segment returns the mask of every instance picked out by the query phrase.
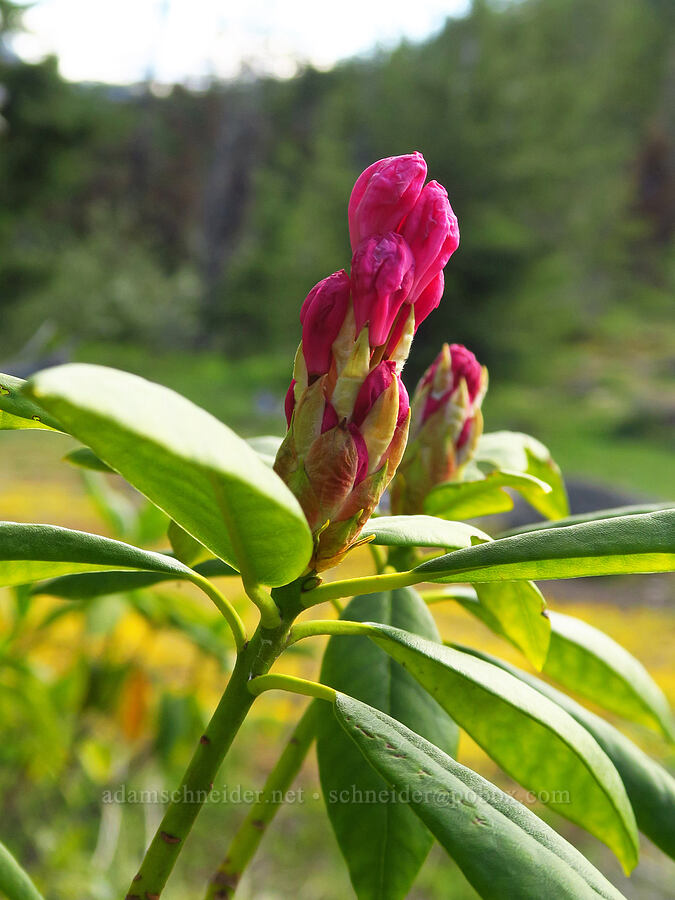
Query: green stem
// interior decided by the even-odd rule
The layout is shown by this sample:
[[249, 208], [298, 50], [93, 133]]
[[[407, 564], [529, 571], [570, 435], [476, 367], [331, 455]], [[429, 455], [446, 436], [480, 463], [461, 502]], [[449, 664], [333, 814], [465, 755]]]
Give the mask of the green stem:
[[278, 626], [281, 620], [279, 610], [270, 594], [266, 592], [260, 584], [249, 582], [245, 580], [243, 582], [245, 591], [247, 595], [254, 603], [258, 608], [261, 614], [261, 621], [266, 628], [273, 628]]
[[322, 602], [347, 597], [352, 597], [357, 595], [395, 589], [419, 583], [423, 579], [415, 570], [349, 579], [323, 584], [303, 594], [301, 600], [303, 607], [309, 608]]
[[299, 623], [291, 628], [287, 642], [287, 646], [305, 638], [320, 635], [363, 635], [368, 636], [373, 630], [370, 624], [348, 620], [311, 620]]
[[213, 602], [229, 624], [233, 634], [237, 651], [241, 652], [246, 642], [246, 633], [244, 624], [236, 611], [224, 595], [222, 595], [208, 579], [193, 571], [188, 578], [203, 591]]
[[[295, 609], [289, 608], [280, 625], [274, 629], [267, 629], [261, 623], [250, 642], [244, 644], [238, 655], [236, 664], [220, 702], [199, 742], [174, 799], [168, 807], [152, 842], [126, 896], [126, 900], [154, 900], [159, 897], [194, 822], [211, 790], [218, 771], [229, 748], [256, 696], [248, 690], [249, 681], [265, 674], [285, 647], [290, 626], [299, 609], [296, 598]], [[299, 584], [294, 589], [297, 598]]]
[[314, 701], [308, 706], [258, 796], [232, 839], [224, 859], [211, 881], [204, 900], [230, 900], [235, 894], [241, 876], [255, 854], [268, 826], [283, 803], [289, 789], [300, 769], [315, 736], [318, 703]]
[[290, 675], [276, 674], [264, 674], [249, 683], [248, 688], [252, 695], [257, 696], [268, 690], [283, 690], [303, 695], [334, 702], [336, 693], [334, 689], [326, 685]]

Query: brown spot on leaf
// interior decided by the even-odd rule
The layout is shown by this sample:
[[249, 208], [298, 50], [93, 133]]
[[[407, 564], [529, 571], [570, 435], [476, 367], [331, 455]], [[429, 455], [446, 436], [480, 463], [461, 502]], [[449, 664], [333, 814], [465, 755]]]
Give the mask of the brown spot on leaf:
[[200, 744], [210, 744], [210, 738], [205, 734], [203, 734], [200, 738]]
[[169, 844], [173, 844], [180, 843], [181, 838], [170, 834], [162, 830], [160, 833], [162, 840]]

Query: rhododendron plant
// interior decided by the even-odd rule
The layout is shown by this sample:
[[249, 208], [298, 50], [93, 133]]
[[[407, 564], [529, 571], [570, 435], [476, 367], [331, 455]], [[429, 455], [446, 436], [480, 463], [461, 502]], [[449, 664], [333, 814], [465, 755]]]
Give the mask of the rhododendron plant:
[[276, 458], [275, 469], [300, 501], [314, 535], [315, 549], [310, 566], [317, 571], [332, 567], [358, 542], [358, 537], [396, 471], [407, 440], [410, 402], [400, 375], [416, 328], [441, 300], [444, 266], [460, 242], [458, 227], [445, 190], [433, 180], [423, 187], [427, 168], [420, 153], [383, 160], [368, 168], [356, 182], [349, 205], [349, 228], [354, 250], [350, 276], [342, 269], [317, 284], [307, 296], [301, 310], [302, 337], [285, 406], [289, 430]]
[[[548, 610], [535, 580], [664, 571], [675, 569], [675, 510], [667, 506], [630, 507], [570, 517], [563, 480], [547, 449], [531, 436], [507, 431], [482, 433], [481, 404], [488, 376], [469, 349], [447, 343], [416, 388], [411, 409], [401, 374], [417, 327], [442, 300], [445, 265], [458, 246], [459, 231], [444, 188], [427, 178], [423, 156], [416, 153], [377, 161], [357, 179], [347, 208], [352, 264], [325, 278], [310, 291], [300, 309], [301, 339], [286, 400], [287, 434], [244, 441], [219, 420], [171, 390], [118, 370], [78, 363], [43, 370], [27, 381], [0, 375], [0, 429], [62, 431], [85, 445], [68, 455], [71, 462], [124, 480], [171, 520], [163, 551], [52, 525], [0, 522], [0, 587], [21, 587], [21, 608], [39, 594], [90, 601], [179, 579], [203, 591], [230, 627], [235, 661], [227, 685], [208, 725], [194, 737], [194, 755], [145, 852], [138, 847], [138, 870], [129, 873], [126, 900], [158, 900], [229, 749], [257, 697], [272, 689], [312, 698], [221, 859], [215, 859], [206, 898], [232, 898], [281, 801], [315, 741], [326, 809], [358, 899], [403, 900], [435, 839], [448, 852], [481, 898], [612, 900], [622, 895], [589, 861], [532, 810], [457, 760], [459, 726], [507, 773], [534, 797], [605, 843], [629, 872], [638, 861], [638, 828], [665, 852], [675, 856], [675, 780], [618, 730], [584, 705], [587, 701], [672, 740], [675, 732], [665, 696], [640, 664], [610, 638], [580, 620]], [[482, 651], [445, 642], [430, 612], [441, 600], [463, 606], [561, 688]], [[317, 681], [282, 671], [287, 649], [317, 635], [330, 635]], [[484, 518], [513, 504], [508, 490], [515, 489], [548, 521], [493, 536]], [[12, 900], [40, 900], [42, 894], [0, 844], [0, 890]], [[353, 577], [322, 576], [349, 553]], [[340, 612], [313, 619], [299, 615], [328, 601]], [[392, 478], [393, 516], [376, 508]], [[483, 528], [466, 522], [481, 515]], [[229, 575], [224, 592], [215, 581]]]
[[436, 485], [459, 479], [465, 466], [472, 458], [483, 430], [481, 406], [488, 382], [487, 370], [479, 364], [474, 354], [462, 345], [445, 344], [431, 366], [426, 370], [415, 391], [412, 402], [412, 417], [408, 444], [392, 489], [392, 508], [395, 513], [412, 514], [424, 512], [424, 499]]

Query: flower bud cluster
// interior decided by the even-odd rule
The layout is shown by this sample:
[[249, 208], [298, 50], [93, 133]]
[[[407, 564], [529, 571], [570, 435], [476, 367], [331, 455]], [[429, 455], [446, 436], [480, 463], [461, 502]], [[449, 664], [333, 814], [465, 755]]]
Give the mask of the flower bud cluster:
[[457, 344], [445, 345], [420, 381], [413, 396], [409, 442], [392, 486], [392, 510], [397, 514], [416, 514], [424, 512], [424, 500], [435, 485], [459, 479], [463, 469], [472, 457], [483, 428], [481, 406], [488, 382], [487, 369], [479, 364], [474, 354], [465, 347]]
[[352, 190], [348, 213], [353, 254], [350, 275], [343, 269], [320, 281], [307, 296], [301, 310], [302, 336], [286, 401], [288, 432], [276, 458], [275, 468], [300, 501], [314, 535], [315, 551], [310, 566], [318, 572], [336, 564], [358, 541], [358, 536], [397, 469], [405, 447], [410, 419], [408, 396], [400, 376], [415, 330], [440, 301], [443, 290], [443, 267], [460, 242], [457, 223], [444, 189], [434, 181], [425, 184], [426, 164], [420, 152], [378, 161], [363, 172]]

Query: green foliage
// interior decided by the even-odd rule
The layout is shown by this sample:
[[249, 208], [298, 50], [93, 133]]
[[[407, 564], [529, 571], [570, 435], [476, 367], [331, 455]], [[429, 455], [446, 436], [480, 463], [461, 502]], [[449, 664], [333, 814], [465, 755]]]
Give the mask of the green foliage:
[[[537, 486], [539, 510], [562, 518], [497, 539], [469, 524], [429, 515], [373, 518], [363, 530], [364, 539], [378, 545], [376, 575], [323, 584], [306, 570], [312, 539], [298, 504], [269, 466], [279, 439], [267, 436], [244, 442], [218, 420], [172, 391], [129, 374], [100, 366], [72, 365], [43, 370], [27, 383], [6, 377], [0, 408], [20, 424], [39, 419], [82, 440], [86, 446], [67, 455], [77, 465], [93, 506], [110, 530], [133, 544], [49, 525], [0, 524], [0, 584], [19, 586], [9, 615], [10, 633], [1, 653], [0, 706], [14, 719], [39, 720], [51, 747], [50, 772], [57, 779], [68, 765], [77, 717], [62, 709], [121, 707], [123, 727], [134, 735], [143, 712], [148, 678], [138, 667], [106, 657], [57, 684], [75, 703], [42, 684], [17, 651], [31, 616], [40, 635], [79, 616], [92, 641], [106, 635], [129, 609], [150, 628], [171, 628], [222, 669], [232, 663], [224, 629], [235, 632], [236, 662], [222, 700], [205, 729], [195, 698], [164, 690], [155, 705], [152, 753], [165, 773], [186, 755], [194, 729], [202, 733], [182, 784], [202, 799], [173, 799], [138, 873], [146, 894], [160, 892], [221, 763], [253, 700], [266, 689], [281, 688], [317, 698], [316, 731], [322, 787], [331, 821], [359, 898], [394, 900], [406, 896], [435, 836], [483, 897], [520, 896], [621, 897], [586, 860], [521, 804], [451, 758], [457, 748], [457, 723], [509, 774], [543, 803], [606, 843], [628, 871], [637, 863], [637, 825], [669, 853], [673, 848], [668, 815], [674, 795], [671, 777], [607, 723], [543, 682], [475, 651], [446, 646], [424, 602], [407, 585], [422, 581], [449, 582], [426, 596], [429, 602], [451, 597], [508, 640], [545, 674], [596, 704], [672, 736], [672, 720], [663, 695], [637, 660], [600, 632], [572, 618], [545, 612], [544, 596], [530, 580], [674, 569], [673, 508], [632, 508], [602, 512], [595, 517], [568, 517], [561, 475], [543, 445], [520, 433], [489, 434], [472, 476], [478, 482], [516, 476]], [[268, 670], [276, 659], [303, 637], [331, 634], [318, 683]], [[264, 613], [252, 638], [231, 604], [209, 579], [239, 573], [222, 559], [237, 566], [247, 593]], [[108, 779], [113, 757], [106, 743], [91, 736], [78, 749], [81, 768], [98, 785]], [[168, 580], [191, 580], [212, 599], [226, 620], [215, 624], [199, 605], [165, 591]], [[339, 619], [294, 622], [302, 608], [353, 594], [363, 588], [372, 592], [355, 598]], [[259, 839], [254, 822], [269, 824], [278, 805], [246, 819], [255, 837], [241, 867], [249, 861]], [[295, 753], [292, 766], [273, 770], [270, 783], [283, 788], [300, 765]], [[485, 511], [483, 495], [463, 497], [467, 519]], [[135, 544], [163, 542], [168, 534], [175, 556], [145, 550]], [[66, 602], [37, 615], [32, 608], [45, 594]], [[31, 747], [20, 747], [23, 765], [32, 759]], [[130, 485], [150, 499], [139, 502]], [[269, 596], [258, 583], [275, 587]]]
[[629, 872], [636, 864], [638, 848], [634, 817], [620, 779], [609, 759], [590, 736], [568, 715], [534, 691], [524, 691], [522, 683], [487, 665], [475, 665], [475, 658], [386, 626], [372, 626], [371, 638], [405, 667], [443, 707], [504, 770], [563, 816], [579, 824], [610, 846]]
[[675, 779], [618, 730], [599, 716], [593, 713], [565, 694], [540, 679], [486, 653], [468, 647], [457, 647], [497, 666], [521, 679], [563, 708], [591, 734], [613, 762], [622, 779], [634, 811], [639, 829], [666, 853], [675, 859], [675, 821], [672, 815], [672, 809], [675, 802]]
[[669, 509], [641, 515], [620, 517], [551, 529], [543, 529], [501, 539], [458, 551], [421, 564], [414, 570], [418, 580], [445, 581], [497, 581], [515, 579], [544, 579], [670, 570], [675, 562], [675, 510]]
[[[321, 703], [317, 728], [317, 749], [322, 788], [329, 817], [349, 869], [355, 891], [364, 900], [405, 898], [431, 846], [431, 836], [406, 804], [389, 797], [386, 783], [371, 767], [340, 729], [329, 707]], [[456, 755], [458, 734], [457, 728], [427, 692], [399, 665], [366, 638], [332, 637], [324, 656], [321, 673], [321, 681], [394, 717], [452, 755]], [[383, 622], [438, 642], [440, 636], [433, 620], [419, 596], [409, 588], [397, 591], [356, 597], [341, 616], [346, 620]]]
[[220, 422], [175, 393], [137, 377], [104, 367], [73, 365], [44, 371], [30, 382], [30, 392], [94, 452], [215, 554], [236, 566], [247, 582], [280, 585], [292, 580], [303, 571], [311, 553], [311, 535], [300, 506], [279, 478], [265, 466], [247, 444]]
[[12, 856], [4, 845], [0, 843], [0, 888], [9, 900], [43, 900], [42, 896], [37, 890], [26, 873]]
[[555, 890], [555, 897], [619, 900], [622, 896], [570, 845], [518, 802], [389, 716], [351, 697], [338, 695], [335, 705], [335, 715], [342, 726], [379, 774], [404, 797], [410, 797], [410, 806], [455, 860], [481, 897], [497, 900], [507, 895], [537, 900]]

